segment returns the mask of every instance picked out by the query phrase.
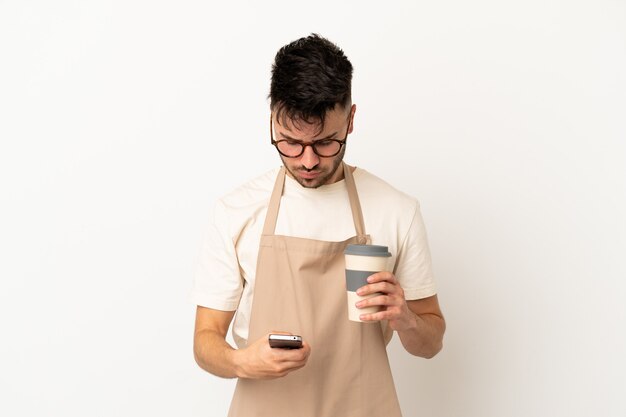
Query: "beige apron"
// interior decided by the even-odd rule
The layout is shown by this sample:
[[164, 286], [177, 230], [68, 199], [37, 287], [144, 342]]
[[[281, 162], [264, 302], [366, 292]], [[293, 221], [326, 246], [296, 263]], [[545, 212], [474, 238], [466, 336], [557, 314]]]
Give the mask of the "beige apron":
[[229, 417], [396, 417], [401, 415], [386, 352], [388, 337], [384, 337], [380, 323], [359, 323], [348, 320], [345, 280], [344, 248], [351, 243], [371, 243], [365, 232], [362, 214], [352, 174], [344, 163], [344, 173], [357, 235], [343, 242], [330, 242], [276, 235], [274, 233], [285, 177], [285, 168], [280, 169], [271, 198], [260, 243], [248, 340], [252, 343], [273, 330], [288, 331], [302, 336], [311, 346], [311, 354], [305, 367], [295, 371], [282, 378], [270, 380], [239, 379], [229, 411]]

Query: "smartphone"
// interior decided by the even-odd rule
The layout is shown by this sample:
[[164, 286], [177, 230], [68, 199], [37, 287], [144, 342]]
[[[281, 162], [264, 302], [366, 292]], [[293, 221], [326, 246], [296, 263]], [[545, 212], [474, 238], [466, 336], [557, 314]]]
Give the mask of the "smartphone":
[[269, 337], [269, 341], [270, 347], [275, 348], [294, 349], [298, 349], [302, 347], [302, 337], [297, 335], [270, 334]]

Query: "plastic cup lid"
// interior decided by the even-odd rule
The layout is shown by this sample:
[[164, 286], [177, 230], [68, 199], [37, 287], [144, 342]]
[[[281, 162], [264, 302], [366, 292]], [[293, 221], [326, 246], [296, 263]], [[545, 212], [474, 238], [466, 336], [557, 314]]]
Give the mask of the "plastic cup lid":
[[389, 253], [387, 246], [372, 245], [349, 244], [345, 250], [343, 254], [350, 255], [364, 256], [385, 257], [391, 257], [391, 253]]

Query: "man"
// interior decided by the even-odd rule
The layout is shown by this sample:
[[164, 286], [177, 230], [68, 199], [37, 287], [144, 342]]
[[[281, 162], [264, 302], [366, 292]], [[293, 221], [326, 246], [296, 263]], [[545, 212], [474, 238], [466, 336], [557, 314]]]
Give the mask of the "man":
[[[408, 353], [429, 359], [441, 350], [445, 324], [436, 296], [427, 241], [417, 201], [395, 189], [366, 171], [343, 163], [348, 137], [353, 132], [356, 107], [351, 101], [352, 65], [339, 47], [315, 34], [281, 47], [274, 60], [270, 93], [270, 140], [278, 152], [284, 168], [271, 170], [220, 199], [199, 259], [192, 297], [197, 306], [194, 345], [195, 358], [200, 367], [217, 376], [238, 379], [229, 416], [338, 416], [401, 416], [385, 348], [395, 330]], [[365, 323], [348, 321], [344, 271], [344, 249], [350, 243], [370, 243], [390, 247], [392, 270], [373, 274], [358, 294], [383, 293], [360, 303], [356, 307], [380, 306], [380, 312], [360, 316]], [[270, 333], [298, 334], [304, 338], [302, 349], [272, 349], [267, 340]], [[234, 316], [233, 335], [237, 349], [224, 340]], [[380, 143], [381, 151], [393, 147], [388, 138]]]

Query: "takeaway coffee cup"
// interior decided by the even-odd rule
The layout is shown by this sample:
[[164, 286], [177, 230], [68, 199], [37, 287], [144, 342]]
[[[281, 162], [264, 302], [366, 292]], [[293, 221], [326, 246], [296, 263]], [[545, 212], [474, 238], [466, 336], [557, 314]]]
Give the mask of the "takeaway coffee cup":
[[355, 305], [358, 301], [378, 295], [381, 293], [371, 294], [365, 297], [357, 295], [356, 292], [359, 288], [367, 284], [367, 278], [374, 273], [387, 270], [387, 264], [390, 254], [387, 246], [350, 244], [344, 251], [346, 268], [346, 281], [348, 312], [349, 319], [353, 321], [362, 322], [359, 318], [360, 314], [374, 313], [379, 311], [379, 306], [368, 307], [364, 308], [357, 308]]

